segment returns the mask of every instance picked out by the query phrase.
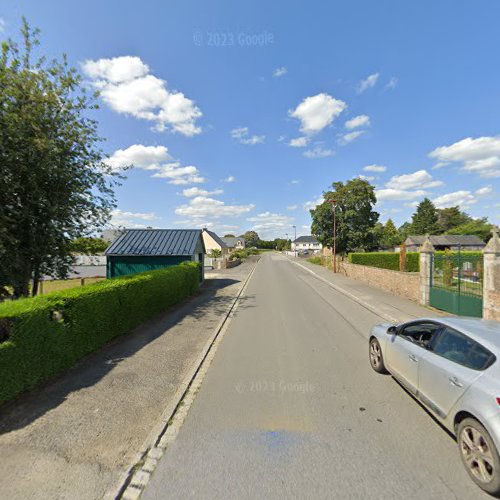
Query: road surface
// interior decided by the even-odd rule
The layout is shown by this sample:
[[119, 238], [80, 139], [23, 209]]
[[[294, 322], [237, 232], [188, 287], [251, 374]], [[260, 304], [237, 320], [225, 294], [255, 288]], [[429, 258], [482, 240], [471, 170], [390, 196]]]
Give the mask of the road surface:
[[371, 326], [382, 319], [327, 285], [283, 256], [268, 253], [260, 261], [177, 438], [160, 461], [143, 495], [147, 499], [186, 498], [323, 498], [488, 498], [469, 479], [461, 464], [454, 440], [389, 376], [377, 375], [368, 364], [367, 337]]

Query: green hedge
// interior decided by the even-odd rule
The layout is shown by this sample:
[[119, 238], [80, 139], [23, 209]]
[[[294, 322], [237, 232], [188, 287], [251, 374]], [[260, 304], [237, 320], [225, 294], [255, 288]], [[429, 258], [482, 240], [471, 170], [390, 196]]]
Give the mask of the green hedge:
[[0, 303], [0, 347], [0, 404], [33, 387], [68, 368], [85, 355], [97, 349], [108, 341], [133, 329], [149, 318], [195, 292], [199, 285], [199, 264], [191, 262], [177, 266], [113, 279], [82, 287], [49, 294], [44, 296]]
[[[347, 256], [350, 263], [386, 269], [399, 271], [399, 262], [400, 254], [396, 252], [368, 252], [364, 253], [351, 253]], [[419, 272], [419, 252], [407, 252], [406, 257], [406, 272]]]

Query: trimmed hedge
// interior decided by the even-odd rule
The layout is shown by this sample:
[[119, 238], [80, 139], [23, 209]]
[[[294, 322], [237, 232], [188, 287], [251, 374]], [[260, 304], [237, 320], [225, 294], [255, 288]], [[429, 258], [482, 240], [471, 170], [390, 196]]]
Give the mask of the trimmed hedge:
[[[399, 262], [400, 254], [397, 252], [368, 252], [364, 253], [351, 253], [347, 256], [350, 263], [385, 269], [399, 271]], [[407, 252], [406, 257], [406, 272], [419, 272], [419, 252]]]
[[68, 368], [85, 355], [91, 353], [110, 340], [131, 330], [149, 318], [195, 292], [199, 285], [199, 263], [187, 262], [177, 266], [111, 279], [87, 286], [49, 294], [44, 296], [0, 303], [0, 404], [33, 387]]

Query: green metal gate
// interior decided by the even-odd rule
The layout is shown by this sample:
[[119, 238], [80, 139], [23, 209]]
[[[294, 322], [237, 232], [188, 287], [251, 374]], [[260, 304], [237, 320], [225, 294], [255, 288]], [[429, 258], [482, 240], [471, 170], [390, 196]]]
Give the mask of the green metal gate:
[[483, 256], [477, 253], [459, 252], [452, 252], [434, 253], [431, 263], [430, 288], [430, 306], [462, 316], [482, 317], [483, 303]]

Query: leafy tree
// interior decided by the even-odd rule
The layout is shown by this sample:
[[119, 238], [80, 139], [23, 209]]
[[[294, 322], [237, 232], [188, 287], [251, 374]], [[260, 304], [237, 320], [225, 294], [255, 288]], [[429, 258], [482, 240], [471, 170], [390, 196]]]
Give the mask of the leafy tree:
[[289, 250], [291, 249], [291, 241], [289, 238], [288, 240], [283, 238], [278, 238], [274, 240], [275, 244], [275, 247], [278, 251]]
[[222, 253], [220, 249], [212, 249], [210, 254], [208, 255], [212, 258], [217, 258], [221, 257]]
[[66, 57], [48, 62], [43, 57], [33, 60], [32, 49], [39, 44], [39, 31], [31, 28], [23, 18], [21, 45], [9, 40], [2, 44], [0, 60], [0, 231], [2, 242], [0, 257], [0, 285], [13, 287], [15, 297], [29, 295], [29, 280], [33, 280], [32, 293], [36, 295], [40, 278], [44, 273], [64, 278], [72, 263], [70, 241], [89, 233], [106, 222], [114, 205], [113, 186], [116, 182], [116, 175], [103, 161], [96, 121], [88, 117], [88, 112], [96, 108], [94, 95], [88, 94], [77, 71], [69, 66]]
[[412, 234], [412, 226], [410, 222], [405, 222], [400, 226], [398, 230], [401, 237], [401, 241], [404, 242], [408, 236]]
[[398, 230], [391, 219], [389, 218], [386, 223], [383, 227], [381, 240], [380, 241], [381, 246], [388, 247], [394, 247], [401, 244], [402, 240], [401, 236]]
[[379, 214], [373, 210], [376, 200], [373, 186], [368, 181], [357, 178], [345, 182], [334, 182], [332, 186], [333, 190], [324, 193], [325, 201], [314, 209], [310, 210], [312, 221], [311, 231], [324, 246], [333, 247], [333, 209], [331, 201], [336, 200], [337, 236], [337, 250], [340, 254], [357, 250], [372, 249], [375, 245], [374, 227], [378, 220]]
[[455, 206], [437, 210], [438, 220], [438, 224], [441, 232], [445, 232], [462, 225], [472, 221], [472, 219], [469, 215], [464, 212], [462, 212], [458, 206]]
[[84, 254], [89, 255], [95, 255], [103, 253], [110, 244], [102, 238], [88, 237], [80, 237], [70, 242], [70, 251], [74, 253]]
[[258, 247], [260, 239], [258, 235], [255, 231], [248, 231], [241, 235], [240, 237], [244, 238], [246, 247]]
[[418, 204], [416, 211], [412, 217], [411, 230], [413, 235], [436, 234], [440, 234], [441, 232], [438, 223], [438, 215], [435, 206], [430, 199], [424, 197], [424, 200]]
[[488, 223], [487, 217], [484, 218], [471, 220], [471, 221], [455, 227], [449, 230], [446, 234], [459, 235], [475, 235], [482, 239], [483, 241], [487, 242], [491, 238], [491, 234], [492, 224]]
[[233, 234], [227, 234], [223, 236], [229, 238], [233, 238], [236, 236]]

